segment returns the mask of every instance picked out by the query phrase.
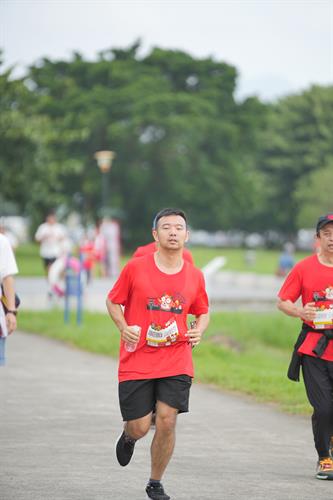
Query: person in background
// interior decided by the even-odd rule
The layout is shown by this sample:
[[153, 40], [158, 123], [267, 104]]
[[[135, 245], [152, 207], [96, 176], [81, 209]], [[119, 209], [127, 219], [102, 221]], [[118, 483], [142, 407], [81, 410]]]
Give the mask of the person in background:
[[13, 276], [18, 273], [18, 270], [14, 254], [9, 241], [3, 234], [0, 234], [0, 280], [1, 284], [0, 291], [0, 299], [4, 293], [5, 299], [6, 307], [2, 306], [4, 302], [0, 301], [0, 366], [5, 364], [5, 349], [6, 337], [12, 333], [17, 327], [16, 315], [17, 313], [15, 305], [15, 293], [14, 280]]
[[295, 264], [294, 250], [294, 246], [292, 243], [288, 242], [284, 244], [284, 249], [279, 259], [277, 273], [276, 271], [277, 276], [284, 277], [288, 274]]
[[[132, 258], [140, 257], [146, 255], [156, 252], [158, 248], [158, 243], [155, 241], [142, 246], [138, 247], [135, 251], [132, 256]], [[183, 258], [187, 261], [194, 265], [194, 262], [193, 257], [191, 253], [188, 249], [184, 247], [183, 252]]]
[[63, 253], [63, 245], [67, 237], [67, 232], [64, 226], [58, 222], [54, 212], [49, 212], [46, 217], [46, 221], [39, 226], [35, 234], [35, 238], [38, 243], [40, 243], [40, 255], [43, 261], [44, 267], [47, 275], [50, 265]]
[[100, 273], [102, 277], [108, 277], [108, 272], [107, 257], [108, 259], [107, 241], [103, 229], [103, 220], [97, 220], [95, 228], [95, 232], [93, 244], [93, 250], [94, 254], [95, 262], [98, 263], [100, 269]]
[[106, 267], [106, 276], [113, 278], [117, 278], [119, 276], [120, 268], [121, 242], [121, 230], [119, 222], [115, 218], [105, 217], [102, 222], [101, 231], [105, 239], [106, 243], [106, 257], [105, 261]]
[[[315, 446], [318, 456], [316, 478], [323, 480], [333, 480], [333, 466], [331, 444], [331, 438], [333, 434], [333, 213], [319, 217], [316, 228], [316, 237], [319, 251], [297, 263], [287, 276], [279, 292], [278, 308], [287, 315], [298, 318], [302, 321], [302, 328], [295, 345], [294, 351], [287, 375], [291, 380], [299, 381], [299, 372], [301, 366], [308, 400], [313, 408], [312, 425]], [[301, 297], [301, 304], [296, 303]]]
[[[169, 500], [170, 496], [165, 493], [161, 480], [174, 451], [177, 414], [188, 411], [189, 395], [193, 374], [192, 347], [198, 345], [209, 321], [208, 301], [202, 272], [183, 258], [184, 245], [189, 236], [186, 217], [183, 211], [170, 208], [161, 210], [156, 216], [153, 222], [153, 237], [158, 244], [157, 251], [138, 258], [132, 258], [123, 269], [116, 283], [108, 295], [107, 306], [109, 313], [119, 330], [121, 338], [119, 366], [119, 399], [122, 416], [125, 423], [122, 433], [117, 442], [116, 453], [119, 464], [125, 466], [131, 461], [136, 442], [148, 433], [151, 427], [152, 413], [156, 411], [155, 431], [151, 446], [151, 473], [146, 489], [147, 496], [154, 500]], [[195, 323], [187, 325], [188, 313], [196, 317]]]
[[83, 256], [83, 268], [86, 275], [86, 283], [90, 285], [92, 278], [92, 273], [95, 263], [95, 257], [94, 244], [93, 240], [89, 238], [86, 233], [83, 240], [80, 244], [79, 249], [80, 254]]

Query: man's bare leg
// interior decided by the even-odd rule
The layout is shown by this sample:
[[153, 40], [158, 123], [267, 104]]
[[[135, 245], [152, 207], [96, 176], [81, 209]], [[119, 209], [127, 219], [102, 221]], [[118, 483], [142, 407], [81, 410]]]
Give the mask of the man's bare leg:
[[116, 454], [118, 462], [121, 466], [125, 466], [129, 463], [131, 459], [133, 454], [136, 441], [144, 436], [149, 431], [151, 423], [151, 417], [152, 413], [149, 414], [141, 418], [129, 421], [124, 423], [124, 429], [122, 434], [119, 438], [116, 445]]
[[151, 446], [151, 480], [160, 481], [173, 453], [175, 442], [175, 432], [178, 410], [160, 401], [157, 401], [156, 408], [156, 428], [154, 437]]
[[149, 430], [151, 425], [152, 413], [150, 413], [143, 417], [125, 422], [124, 429], [125, 433], [130, 437], [135, 440], [137, 440], [145, 436]]

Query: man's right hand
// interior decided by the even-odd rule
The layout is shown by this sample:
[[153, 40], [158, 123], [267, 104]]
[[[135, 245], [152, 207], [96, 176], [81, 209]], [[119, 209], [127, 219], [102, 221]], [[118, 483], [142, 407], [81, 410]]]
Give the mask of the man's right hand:
[[136, 326], [127, 326], [121, 330], [121, 338], [124, 342], [128, 343], [132, 343], [134, 344], [138, 342], [139, 342], [140, 336], [140, 332], [137, 328]]
[[305, 304], [300, 312], [300, 316], [303, 321], [310, 322], [308, 321], [312, 322], [315, 318], [315, 317], [317, 310], [316, 303], [314, 302], [310, 302], [306, 304]]

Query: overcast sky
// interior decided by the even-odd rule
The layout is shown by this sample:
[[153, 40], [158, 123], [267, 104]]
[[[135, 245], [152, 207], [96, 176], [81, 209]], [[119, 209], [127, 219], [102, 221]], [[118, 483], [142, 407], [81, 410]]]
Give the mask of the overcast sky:
[[243, 96], [256, 94], [263, 99], [274, 99], [285, 94], [298, 92], [316, 83], [324, 85], [333, 84], [333, 0], [16, 0], [0, 0], [0, 47], [4, 49], [6, 65], [17, 63], [17, 75], [21, 74], [24, 67], [37, 61], [44, 56], [54, 59], [69, 59], [73, 50], [77, 51], [90, 60], [94, 59], [99, 51], [112, 47], [128, 47], [139, 37], [142, 41], [141, 55], [146, 54], [153, 46], [183, 50], [196, 57], [209, 57], [235, 65], [239, 72], [238, 96]]

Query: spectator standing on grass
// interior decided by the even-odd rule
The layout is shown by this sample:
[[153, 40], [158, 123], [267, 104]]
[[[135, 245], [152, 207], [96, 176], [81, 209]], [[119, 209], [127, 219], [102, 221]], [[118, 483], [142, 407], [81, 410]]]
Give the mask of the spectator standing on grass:
[[5, 349], [6, 337], [14, 331], [17, 325], [16, 318], [15, 295], [14, 280], [13, 275], [17, 274], [18, 270], [14, 254], [9, 241], [6, 236], [0, 233], [0, 280], [1, 284], [0, 291], [0, 299], [4, 293], [5, 299], [6, 307], [2, 306], [4, 302], [0, 301], [0, 366], [5, 364]]
[[[203, 276], [200, 270], [195, 267], [183, 258], [184, 245], [189, 236], [186, 217], [182, 210], [164, 209], [157, 214], [153, 222], [153, 236], [158, 245], [157, 251], [138, 258], [132, 258], [126, 265], [108, 296], [107, 303], [109, 314], [119, 329], [121, 337], [119, 369], [119, 395], [120, 407], [125, 426], [116, 446], [116, 453], [119, 464], [125, 467], [130, 461], [137, 441], [148, 433], [151, 426], [153, 412], [156, 413], [154, 437], [151, 446], [151, 470], [150, 479], [146, 487], [147, 496], [154, 500], [169, 500], [170, 496], [165, 493], [161, 480], [173, 453], [177, 415], [188, 410], [189, 395], [193, 374], [192, 347], [198, 345], [209, 321], [208, 302]], [[187, 327], [187, 314], [196, 315], [196, 323]]]
[[[332, 442], [333, 428], [333, 213], [319, 217], [316, 228], [316, 238], [319, 251], [297, 263], [289, 273], [279, 293], [278, 308], [287, 315], [299, 318], [302, 322], [302, 329], [296, 343], [291, 363], [288, 372], [288, 377], [292, 380], [299, 381], [299, 371], [301, 366], [308, 400], [313, 408], [312, 425], [315, 446], [318, 456], [316, 479], [333, 480]], [[301, 305], [296, 303], [301, 297]]]

